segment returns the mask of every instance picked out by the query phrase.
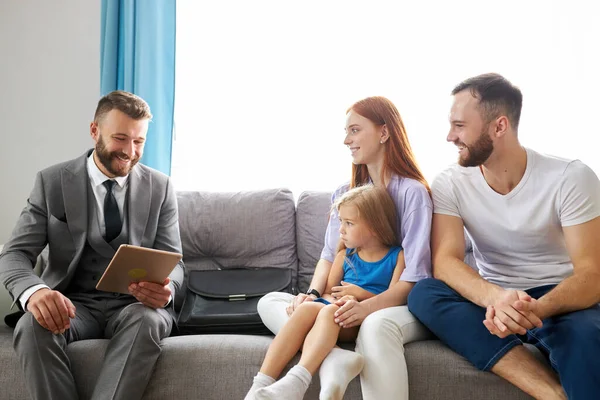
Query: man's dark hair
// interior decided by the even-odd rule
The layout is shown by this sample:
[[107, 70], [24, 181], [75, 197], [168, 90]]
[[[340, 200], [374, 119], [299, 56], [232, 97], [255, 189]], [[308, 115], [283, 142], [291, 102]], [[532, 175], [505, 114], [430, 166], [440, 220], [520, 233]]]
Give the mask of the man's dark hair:
[[473, 96], [479, 100], [480, 111], [486, 123], [502, 115], [506, 115], [516, 133], [517, 132], [522, 106], [522, 94], [519, 88], [515, 86], [504, 77], [496, 73], [487, 73], [470, 78], [463, 81], [453, 89], [452, 94], [453, 95], [468, 89]]
[[129, 92], [117, 90], [109, 93], [100, 99], [94, 116], [94, 121], [98, 122], [109, 112], [115, 108], [135, 120], [147, 119], [151, 120], [152, 116], [149, 105], [141, 97]]

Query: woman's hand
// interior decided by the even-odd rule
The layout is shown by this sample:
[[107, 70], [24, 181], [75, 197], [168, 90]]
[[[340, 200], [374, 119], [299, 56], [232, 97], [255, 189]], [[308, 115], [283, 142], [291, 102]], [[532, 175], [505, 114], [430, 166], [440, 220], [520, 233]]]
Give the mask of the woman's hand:
[[286, 309], [288, 316], [291, 316], [295, 310], [296, 310], [299, 305], [306, 301], [312, 301], [317, 298], [316, 297], [315, 295], [309, 295], [301, 293], [294, 297], [289, 305], [288, 305]]
[[359, 326], [370, 313], [369, 307], [363, 303], [359, 302], [351, 297], [343, 297], [334, 303], [340, 307], [334, 314], [334, 321], [343, 328], [351, 328], [349, 327]]
[[352, 296], [359, 301], [361, 301], [374, 296], [374, 294], [356, 285], [342, 281], [340, 286], [335, 286], [331, 288], [332, 296], [337, 299], [341, 299], [345, 296]]

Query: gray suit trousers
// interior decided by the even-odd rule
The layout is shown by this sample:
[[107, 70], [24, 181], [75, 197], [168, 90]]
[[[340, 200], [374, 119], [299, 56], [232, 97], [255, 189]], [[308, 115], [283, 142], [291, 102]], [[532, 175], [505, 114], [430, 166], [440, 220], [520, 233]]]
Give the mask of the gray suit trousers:
[[76, 317], [71, 320], [71, 327], [63, 334], [55, 335], [41, 326], [29, 311], [19, 320], [14, 333], [14, 347], [24, 372], [31, 396], [35, 400], [78, 400], [79, 396], [70, 368], [70, 363], [66, 351], [67, 344], [73, 341], [97, 338], [109, 338], [110, 342], [106, 352], [104, 362], [92, 396], [93, 400], [123, 399], [132, 400], [141, 399], [161, 351], [159, 342], [170, 334], [173, 320], [170, 314], [164, 309], [151, 309], [138, 302], [132, 304], [130, 299], [103, 300], [74, 296], [72, 300], [76, 308]]

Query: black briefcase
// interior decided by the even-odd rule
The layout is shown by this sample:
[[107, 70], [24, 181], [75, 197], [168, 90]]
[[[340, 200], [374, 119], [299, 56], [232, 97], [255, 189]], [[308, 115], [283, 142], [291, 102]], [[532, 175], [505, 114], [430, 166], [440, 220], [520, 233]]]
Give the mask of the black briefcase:
[[270, 292], [292, 292], [292, 269], [265, 267], [261, 268], [239, 268], [204, 271], [189, 271], [185, 299], [178, 318], [179, 334], [200, 334], [204, 333], [225, 334], [268, 334], [272, 333], [263, 325], [257, 311], [257, 304], [260, 298]]

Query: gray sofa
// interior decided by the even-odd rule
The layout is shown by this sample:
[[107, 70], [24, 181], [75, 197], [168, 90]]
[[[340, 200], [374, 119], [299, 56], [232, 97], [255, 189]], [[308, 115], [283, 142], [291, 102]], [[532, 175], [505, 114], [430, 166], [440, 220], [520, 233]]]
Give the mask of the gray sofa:
[[[270, 266], [293, 269], [298, 290], [306, 290], [321, 250], [329, 209], [330, 193], [305, 192], [295, 201], [291, 191], [283, 189], [257, 192], [229, 193], [180, 192], [178, 196], [182, 242], [185, 262], [188, 269], [210, 269], [243, 266], [257, 267]], [[162, 343], [163, 351], [144, 396], [145, 400], [161, 400], [165, 399], [192, 400], [243, 399], [264, 357], [273, 336], [227, 335], [192, 335], [166, 338]], [[493, 374], [478, 371], [465, 360], [436, 340], [407, 344], [406, 351], [409, 374], [411, 399], [525, 399], [530, 397]], [[72, 362], [72, 369], [82, 400], [90, 397], [108, 340], [86, 340], [70, 344], [68, 349]], [[24, 380], [12, 348], [12, 330], [2, 324], [0, 331], [0, 399], [28, 399]], [[361, 399], [359, 378], [350, 383], [345, 399]], [[318, 399], [319, 379], [315, 376], [305, 399]], [[6, 312], [8, 299], [6, 293], [0, 293], [1, 311]]]

